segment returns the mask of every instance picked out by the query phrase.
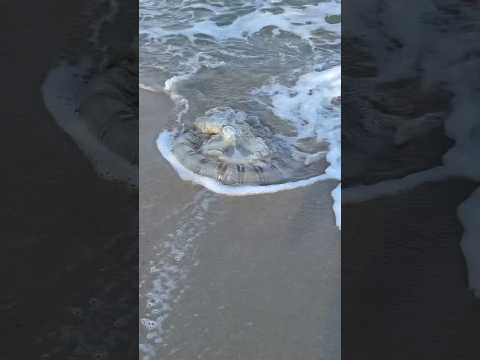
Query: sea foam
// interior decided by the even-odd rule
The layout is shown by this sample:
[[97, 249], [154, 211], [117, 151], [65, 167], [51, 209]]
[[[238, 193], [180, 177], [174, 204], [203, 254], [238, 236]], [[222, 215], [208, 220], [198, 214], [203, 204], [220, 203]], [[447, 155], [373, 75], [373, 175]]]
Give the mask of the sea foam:
[[[376, 77], [384, 81], [409, 78], [416, 69], [421, 68], [423, 72], [423, 86], [428, 87], [443, 84], [454, 94], [452, 107], [445, 124], [446, 133], [455, 143], [443, 157], [443, 165], [408, 176], [402, 179], [388, 180], [372, 185], [355, 187], [344, 191], [343, 202], [363, 201], [382, 196], [408, 190], [423, 183], [442, 180], [452, 177], [462, 177], [475, 181], [480, 181], [480, 170], [478, 158], [480, 151], [480, 111], [478, 105], [480, 76], [478, 70], [480, 66], [480, 59], [471, 55], [479, 51], [478, 32], [478, 15], [471, 11], [468, 5], [458, 6], [458, 15], [446, 15], [435, 1], [422, 2], [420, 12], [418, 2], [410, 0], [399, 4], [392, 2], [379, 14], [373, 11], [378, 4], [374, 1], [363, 2], [354, 10], [363, 15], [356, 18], [363, 20], [355, 26], [357, 36], [370, 40], [369, 47], [380, 61], [379, 68], [385, 70]], [[480, 198], [478, 189], [458, 209], [459, 218], [464, 228], [463, 238], [461, 243], [467, 264], [469, 286], [476, 295], [480, 297], [480, 242], [478, 236], [478, 222], [480, 210]], [[383, 56], [385, 46], [393, 37], [406, 45], [391, 51], [387, 57]], [[385, 27], [381, 33], [368, 26], [373, 13], [376, 17], [375, 21], [381, 20]], [[455, 16], [455, 22], [445, 16]]]
[[[328, 151], [326, 157], [329, 165], [325, 172], [325, 177], [330, 179], [341, 180], [341, 116], [340, 107], [335, 107], [331, 105], [331, 100], [341, 95], [341, 66], [336, 66], [323, 71], [315, 71], [302, 75], [295, 85], [291, 88], [277, 84], [269, 85], [259, 89], [256, 93], [272, 96], [272, 111], [279, 117], [288, 121], [295, 126], [298, 134], [296, 139], [315, 137], [319, 141], [326, 141], [328, 145]], [[334, 207], [337, 225], [340, 229], [341, 219], [340, 192], [339, 187], [337, 192], [331, 194], [335, 202]]]
[[159, 27], [144, 29], [140, 29], [140, 35], [158, 38], [170, 36], [176, 36], [181, 35], [186, 36], [193, 41], [196, 35], [201, 34], [209, 36], [218, 40], [222, 40], [234, 38], [244, 38], [259, 31], [268, 26], [272, 26], [287, 32], [293, 33], [306, 40], [310, 40], [312, 32], [320, 28], [335, 33], [340, 34], [341, 29], [340, 24], [333, 24], [326, 21], [326, 15], [338, 15], [340, 12], [340, 4], [336, 2], [324, 2], [317, 5], [309, 5], [305, 6], [301, 9], [289, 6], [282, 6], [282, 13], [276, 14], [270, 12], [264, 11], [263, 6], [259, 6], [256, 10], [238, 18], [229, 25], [221, 25], [210, 19], [194, 23], [185, 29], [169, 30]]
[[[328, 152], [308, 155], [305, 165], [309, 165], [308, 160], [326, 159], [328, 166], [324, 173], [308, 179], [286, 183], [263, 186], [225, 186], [212, 179], [197, 175], [186, 169], [174, 156], [171, 151], [172, 132], [164, 132], [158, 137], [157, 146], [162, 154], [176, 170], [182, 179], [200, 184], [212, 191], [231, 196], [238, 196], [276, 192], [310, 185], [322, 180], [330, 179], [341, 181], [340, 138], [340, 107], [332, 106], [332, 99], [341, 95], [340, 66], [328, 66], [325, 59], [319, 57], [319, 62], [297, 70], [297, 82], [292, 86], [275, 83], [252, 90], [252, 98], [259, 94], [271, 98], [271, 110], [280, 119], [289, 123], [298, 131], [295, 137], [284, 139], [294, 147], [296, 141], [312, 137], [328, 145]], [[248, 42], [248, 38], [267, 27], [272, 27], [276, 30], [271, 36], [279, 36], [281, 31], [296, 35], [315, 52], [315, 46], [312, 39], [318, 31], [334, 34], [331, 38], [331, 44], [339, 43], [341, 28], [339, 23], [333, 24], [327, 21], [327, 16], [340, 14], [340, 2], [334, 1], [299, 7], [268, 1], [257, 1], [253, 10], [238, 17], [228, 25], [220, 25], [214, 20], [214, 16], [222, 15], [224, 10], [221, 6], [209, 10], [213, 13], [200, 21], [191, 21], [181, 25], [174, 30], [170, 30], [168, 22], [157, 26], [142, 26], [141, 35], [161, 41], [167, 49], [174, 50], [168, 39], [172, 38], [187, 37], [193, 45], [200, 34], [216, 40], [219, 48], [233, 39], [240, 39]], [[178, 88], [181, 83], [192, 78], [203, 68], [214, 68], [218, 66], [229, 66], [201, 51], [192, 56], [184, 58], [183, 50], [177, 50], [183, 59], [181, 72], [174, 72], [170, 78], [165, 81], [164, 89], [176, 104], [177, 122], [183, 127], [183, 118], [190, 110], [189, 99], [181, 93]], [[332, 194], [337, 226], [341, 225], [340, 184]], [[277, 14], [266, 10], [274, 4], [283, 10]]]

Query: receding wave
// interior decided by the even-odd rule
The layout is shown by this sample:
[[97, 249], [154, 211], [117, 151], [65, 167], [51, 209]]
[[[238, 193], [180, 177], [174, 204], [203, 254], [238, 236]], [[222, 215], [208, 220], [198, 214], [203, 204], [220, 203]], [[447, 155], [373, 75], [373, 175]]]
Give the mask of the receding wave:
[[[176, 123], [159, 136], [157, 144], [161, 153], [179, 174], [182, 179], [195, 182], [213, 191], [229, 195], [259, 194], [306, 186], [325, 179], [340, 180], [340, 1], [250, 1], [234, 4], [205, 1], [173, 3], [161, 0], [141, 1], [140, 20], [140, 77], [142, 86], [155, 90], [160, 86], [169, 94], [176, 105]], [[339, 186], [335, 195], [337, 222], [340, 227]]]

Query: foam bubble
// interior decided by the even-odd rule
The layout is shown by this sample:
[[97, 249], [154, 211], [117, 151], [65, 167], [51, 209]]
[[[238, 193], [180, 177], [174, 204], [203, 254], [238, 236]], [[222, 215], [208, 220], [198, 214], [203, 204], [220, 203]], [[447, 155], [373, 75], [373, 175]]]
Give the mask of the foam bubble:
[[335, 214], [336, 224], [336, 225], [340, 230], [341, 228], [341, 200], [341, 184], [338, 184], [336, 188], [332, 191], [332, 197], [334, 201], [333, 209]]
[[141, 319], [141, 322], [144, 327], [148, 330], [150, 331], [155, 329], [158, 327], [158, 323], [156, 321], [144, 318], [145, 319]]
[[[341, 116], [340, 107], [333, 106], [331, 101], [341, 95], [341, 66], [336, 66], [326, 70], [310, 72], [300, 77], [295, 86], [291, 88], [277, 84], [266, 86], [255, 92], [270, 95], [272, 99], [272, 110], [279, 117], [287, 120], [296, 127], [298, 135], [295, 140], [304, 138], [315, 137], [319, 141], [327, 141], [329, 146], [326, 158], [329, 164], [324, 176], [330, 179], [341, 180]], [[339, 184], [332, 194], [334, 201], [334, 210], [338, 227], [341, 228], [341, 187]], [[316, 154], [322, 156], [324, 154]]]
[[287, 120], [296, 127], [298, 134], [297, 139], [316, 137], [318, 141], [327, 141], [329, 145], [327, 160], [331, 166], [325, 171], [333, 178], [340, 180], [341, 174], [341, 138], [340, 134], [341, 120], [340, 107], [332, 106], [331, 101], [341, 95], [341, 66], [336, 66], [321, 72], [314, 71], [301, 76], [293, 88], [276, 84], [264, 87], [257, 92], [272, 95], [272, 110], [279, 117]]

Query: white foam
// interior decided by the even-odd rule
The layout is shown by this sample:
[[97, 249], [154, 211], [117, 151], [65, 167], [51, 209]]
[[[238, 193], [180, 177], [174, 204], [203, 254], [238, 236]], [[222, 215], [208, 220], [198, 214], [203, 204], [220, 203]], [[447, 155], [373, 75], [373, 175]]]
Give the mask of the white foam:
[[473, 290], [476, 296], [480, 298], [480, 243], [479, 239], [480, 229], [480, 189], [478, 189], [458, 208], [458, 216], [464, 228], [464, 232], [461, 244], [466, 260], [468, 272], [468, 278], [469, 288]]
[[333, 98], [341, 95], [341, 70], [340, 66], [336, 66], [324, 71], [315, 71], [302, 75], [297, 82], [294, 87], [290, 88], [277, 84], [266, 86], [259, 90], [260, 93], [266, 93], [272, 97], [273, 112], [280, 117], [289, 120], [297, 129], [300, 138], [310, 137], [314, 136], [321, 140], [328, 138], [330, 133], [340, 126], [340, 108], [336, 111], [326, 110]]
[[[258, 91], [272, 95], [272, 109], [276, 115], [291, 122], [296, 126], [299, 133], [298, 138], [314, 136], [320, 141], [325, 141], [330, 145], [326, 157], [329, 165], [323, 174], [308, 179], [285, 183], [265, 186], [226, 186], [210, 178], [198, 175], [185, 168], [175, 157], [171, 152], [171, 142], [172, 132], [163, 132], [158, 138], [157, 145], [161, 153], [175, 169], [181, 178], [201, 185], [216, 193], [232, 196], [241, 196], [257, 194], [273, 193], [308, 186], [322, 180], [333, 179], [340, 181], [341, 177], [341, 162], [340, 109], [331, 109], [331, 100], [335, 97], [340, 96], [341, 84], [341, 75], [340, 66], [336, 66], [330, 69], [320, 72], [315, 71], [301, 76], [292, 89], [279, 85], [275, 85], [262, 88]], [[179, 117], [188, 109], [188, 101], [183, 98], [179, 98], [174, 89], [175, 84], [186, 77], [176, 77], [166, 83], [166, 88], [177, 102], [185, 108]], [[340, 186], [332, 194], [337, 225], [340, 229], [341, 223]]]
[[193, 76], [203, 67], [212, 68], [216, 68], [224, 65], [224, 61], [217, 61], [207, 54], [203, 52], [200, 52], [186, 62], [185, 67], [189, 70], [179, 75], [174, 75], [165, 81], [163, 90], [168, 94], [174, 103], [177, 116], [177, 122], [180, 123], [184, 115], [189, 112], [190, 105], [187, 98], [181, 95], [177, 90], [177, 85], [183, 81], [190, 79]]
[[[149, 271], [141, 275], [142, 279], [140, 286], [141, 302], [145, 301], [145, 306], [141, 316], [140, 323], [146, 331], [146, 338], [157, 344], [163, 344], [168, 333], [171, 329], [167, 321], [175, 305], [183, 295], [186, 289], [183, 281], [199, 262], [195, 257], [198, 239], [206, 233], [208, 226], [213, 225], [214, 217], [209, 205], [216, 200], [214, 196], [202, 189], [194, 196], [193, 200], [159, 220], [164, 231], [160, 234], [160, 237], [153, 247], [151, 256], [148, 260], [149, 266]], [[151, 343], [145, 343], [140, 348], [144, 360], [156, 360], [156, 346]], [[208, 217], [210, 221], [204, 221]], [[148, 289], [143, 288], [148, 285]]]
[[[294, 87], [290, 88], [277, 84], [266, 86], [254, 92], [271, 96], [272, 102], [272, 110], [277, 116], [286, 120], [296, 127], [298, 134], [295, 139], [314, 137], [319, 141], [326, 141], [329, 146], [326, 158], [329, 164], [324, 174], [331, 179], [341, 180], [341, 116], [340, 107], [336, 108], [331, 106], [331, 100], [341, 95], [341, 66], [336, 66], [323, 71], [314, 71], [301, 76]], [[341, 227], [341, 207], [340, 202], [333, 203], [337, 226]], [[332, 195], [334, 201], [340, 198], [340, 184]]]
[[176, 91], [176, 87], [178, 83], [189, 78], [193, 74], [189, 73], [187, 74], [178, 76], [174, 76], [166, 80], [164, 86], [164, 90], [170, 97], [175, 104], [175, 108], [177, 115], [177, 122], [180, 123], [182, 118], [189, 110], [189, 103], [187, 99]]
[[[480, 151], [480, 111], [478, 101], [480, 97], [480, 90], [478, 86], [480, 79], [478, 71], [480, 64], [478, 57], [472, 61], [465, 60], [472, 51], [479, 51], [478, 33], [472, 38], [472, 34], [466, 33], [462, 42], [454, 34], [450, 34], [451, 40], [455, 42], [456, 60], [464, 60], [461, 64], [446, 66], [450, 88], [456, 96], [453, 102], [454, 109], [446, 121], [446, 131], [448, 136], [455, 140], [455, 145], [443, 156], [444, 163], [455, 175], [465, 177], [475, 181], [480, 181], [479, 155]], [[477, 297], [480, 297], [480, 239], [479, 235], [480, 225], [480, 187], [459, 208], [458, 212], [460, 220], [465, 228], [461, 244], [467, 265], [469, 286]]]
[[237, 18], [232, 24], [224, 26], [219, 26], [212, 19], [194, 23], [190, 28], [174, 31], [157, 28], [145, 30], [141, 30], [140, 33], [155, 37], [159, 37], [183, 35], [193, 40], [195, 34], [202, 34], [210, 36], [218, 40], [223, 40], [231, 38], [242, 38], [258, 32], [268, 26], [274, 26], [280, 29], [294, 34], [306, 40], [311, 39], [311, 33], [316, 30], [322, 29], [339, 34], [341, 29], [340, 24], [330, 24], [325, 21], [326, 15], [336, 15], [340, 14], [340, 4], [336, 2], [324, 2], [317, 5], [310, 5], [306, 6], [302, 9], [286, 6], [282, 7], [284, 13], [278, 14], [264, 11], [260, 8], [246, 15]]
[[[153, 20], [141, 26], [140, 33], [147, 36], [153, 45], [158, 38], [169, 54], [174, 50], [168, 38], [172, 36], [185, 36], [193, 42], [199, 34], [207, 35], [218, 41], [219, 45], [215, 50], [222, 54], [222, 42], [232, 39], [247, 39], [267, 27], [273, 27], [273, 36], [281, 36], [284, 31], [293, 34], [309, 43], [315, 53], [313, 37], [318, 38], [317, 30], [336, 34], [331, 41], [329, 35], [325, 41], [339, 44], [342, 25], [327, 23], [326, 18], [331, 15], [339, 15], [341, 11], [340, 1], [331, 1], [321, 2], [315, 5], [295, 6], [285, 5], [278, 1], [264, 0], [244, 2], [245, 9], [250, 8], [250, 12], [235, 19], [230, 25], [217, 25], [213, 17], [221, 15], [229, 15], [236, 11], [225, 5], [215, 6], [200, 4], [200, 8], [210, 9], [213, 13], [191, 18], [184, 16], [193, 6], [183, 4], [173, 5], [166, 2], [159, 7], [144, 1], [141, 12], [165, 21]], [[340, 112], [325, 109], [332, 98], [340, 95], [340, 67], [338, 66], [323, 72], [312, 71], [301, 77], [293, 88], [282, 87], [277, 88], [276, 96], [272, 95], [273, 109], [277, 115], [296, 124], [301, 138], [313, 134], [330, 145], [327, 153], [314, 154], [305, 161], [326, 158], [329, 165], [325, 172], [309, 179], [282, 184], [266, 186], [225, 186], [212, 179], [200, 176], [184, 168], [171, 153], [171, 147], [165, 133], [160, 135], [157, 144], [164, 157], [169, 161], [183, 179], [199, 184], [215, 192], [232, 196], [237, 196], [276, 192], [310, 185], [318, 181], [329, 179], [340, 180]], [[195, 75], [203, 66], [214, 67], [225, 64], [216, 64], [213, 58], [208, 58], [208, 54], [191, 54], [178, 51], [178, 57], [188, 61], [183, 62], [180, 70], [176, 69], [169, 71], [171, 78], [165, 82], [165, 90], [171, 97], [177, 106], [177, 122], [182, 125], [182, 119], [189, 110], [189, 100], [178, 91], [178, 84]], [[269, 10], [273, 3], [276, 8], [281, 8], [282, 12], [274, 14]], [[241, 56], [255, 58], [258, 54], [241, 54]], [[339, 225], [340, 205], [335, 212]], [[173, 23], [173, 18], [180, 18], [182, 23]], [[338, 200], [340, 190], [331, 196]], [[289, 96], [293, 90], [298, 96]], [[297, 69], [302, 72], [309, 71], [304, 69]], [[307, 93], [313, 90], [313, 96]], [[180, 44], [181, 48], [189, 46]], [[318, 62], [326, 60], [322, 57]], [[206, 55], [208, 60], [202, 60]]]
[[444, 180], [454, 175], [446, 166], [440, 166], [431, 169], [411, 174], [402, 178], [398, 179], [385, 180], [371, 185], [359, 185], [344, 189], [343, 192], [343, 203], [356, 203], [363, 202], [386, 196], [394, 195], [411, 190], [423, 184]]
[[[428, 20], [432, 18], [441, 18], [448, 15], [438, 9], [437, 3], [432, 1], [422, 2], [419, 9], [419, 1], [409, 0], [401, 3], [392, 2], [386, 5], [382, 13], [374, 10], [377, 5], [376, 1], [361, 2], [355, 10], [360, 15], [355, 17], [360, 22], [355, 27], [357, 36], [362, 36], [369, 42], [369, 49], [376, 53], [375, 58], [380, 60], [379, 69], [385, 69], [377, 78], [384, 80], [402, 79], [415, 74], [417, 68], [421, 68], [424, 75], [424, 87], [446, 84], [449, 90], [454, 93], [453, 109], [446, 120], [445, 127], [447, 135], [456, 142], [443, 157], [443, 166], [407, 176], [402, 179], [385, 181], [371, 186], [356, 187], [343, 192], [343, 201], [362, 201], [407, 190], [426, 182], [443, 180], [449, 177], [463, 177], [476, 181], [480, 181], [480, 169], [478, 158], [480, 151], [480, 109], [478, 105], [480, 94], [478, 87], [480, 60], [470, 55], [480, 50], [478, 39], [478, 29], [471, 31], [462, 25], [461, 20], [470, 25], [478, 24], [478, 16], [465, 4], [458, 7], [459, 14], [442, 22]], [[479, 204], [479, 189], [458, 208], [459, 218], [464, 227], [462, 246], [467, 264], [470, 288], [480, 297], [480, 246], [478, 222], [480, 217]], [[392, 50], [383, 58], [379, 55], [385, 53], [384, 49], [393, 37], [406, 45]], [[385, 26], [380, 33], [376, 27], [368, 27], [371, 20], [380, 21]], [[455, 17], [454, 22], [448, 23]]]
[[163, 92], [164, 90], [164, 88], [157, 88], [153, 86], [151, 86], [141, 83], [139, 83], [139, 89], [145, 90], [149, 92]]
[[341, 183], [337, 185], [337, 186], [332, 192], [331, 194], [334, 202], [333, 208], [335, 215], [336, 222], [336, 226], [340, 229], [341, 229], [341, 212], [342, 198], [342, 194]]
[[301, 76], [294, 87], [290, 89], [286, 87], [277, 85], [273, 86], [273, 94], [272, 98], [273, 112], [278, 116], [288, 120], [297, 127], [298, 138], [316, 137], [320, 141], [327, 141], [329, 145], [329, 151], [326, 156], [330, 166], [327, 170], [334, 178], [340, 180], [341, 156], [340, 158], [341, 140], [340, 132], [341, 124], [341, 117], [340, 108], [328, 110], [332, 99], [341, 95], [341, 66], [336, 66], [332, 68], [321, 72], [314, 71]]

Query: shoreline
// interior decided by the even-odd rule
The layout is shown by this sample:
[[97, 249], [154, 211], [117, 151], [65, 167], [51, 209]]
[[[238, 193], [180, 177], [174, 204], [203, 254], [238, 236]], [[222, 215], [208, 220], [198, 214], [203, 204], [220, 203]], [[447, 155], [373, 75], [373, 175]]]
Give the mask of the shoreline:
[[300, 354], [301, 358], [311, 358], [322, 354], [329, 359], [337, 359], [340, 353], [340, 231], [336, 228], [330, 193], [335, 186], [329, 182], [316, 183], [308, 187], [259, 196], [230, 197], [210, 192], [199, 186], [182, 180], [156, 148], [155, 141], [159, 133], [167, 127], [173, 104], [165, 95], [140, 90], [141, 165], [140, 169], [141, 299], [141, 341], [145, 360], [157, 357], [167, 360], [191, 359], [200, 354], [211, 360], [228, 358], [236, 354], [246, 358], [252, 358], [254, 349], [267, 360], [289, 359]]
[[[466, 263], [460, 247], [463, 229], [457, 214], [458, 207], [479, 184], [465, 179], [451, 178], [421, 185], [407, 191], [361, 202], [344, 204], [342, 239], [342, 312], [344, 318], [342, 340], [350, 345], [344, 356], [356, 356], [360, 359], [387, 358], [395, 353], [395, 359], [405, 358], [406, 355], [420, 358], [426, 348], [433, 358], [460, 358], [465, 354], [475, 353], [477, 343], [474, 329], [478, 320], [478, 300], [468, 288]], [[359, 242], [358, 239], [368, 239], [368, 242]]]
[[[108, 349], [113, 357], [132, 356], [138, 352], [136, 341], [124, 341], [126, 329], [137, 331], [136, 309], [138, 305], [138, 297], [132, 297], [128, 290], [138, 281], [131, 271], [137, 262], [136, 222], [138, 214], [137, 193], [124, 184], [107, 181], [98, 177], [92, 165], [76, 144], [57, 124], [48, 111], [42, 98], [41, 87], [65, 46], [69, 43], [70, 30], [86, 5], [81, 1], [68, 2], [46, 1], [30, 3], [27, 13], [23, 3], [13, 2], [5, 3], [5, 13], [16, 19], [6, 23], [5, 33], [16, 40], [6, 43], [6, 57], [4, 81], [7, 97], [4, 101], [7, 134], [4, 145], [10, 150], [3, 166], [8, 169], [7, 180], [8, 188], [2, 209], [2, 217], [5, 221], [5, 243], [8, 255], [3, 262], [4, 272], [4, 329], [10, 329], [5, 336], [2, 352], [6, 358], [66, 358], [71, 355], [73, 346], [92, 346], [92, 351], [100, 351], [95, 343], [100, 338], [113, 347]], [[112, 329], [106, 313], [124, 321], [125, 327]], [[125, 311], [117, 301], [119, 296], [125, 295], [125, 304], [133, 310], [129, 312], [130, 318], [125, 318]], [[107, 306], [94, 310], [88, 304], [93, 297]], [[85, 316], [83, 324], [74, 315], [71, 309], [80, 309]], [[18, 339], [23, 339], [29, 346], [17, 347]], [[107, 285], [112, 288], [112, 293], [106, 292]], [[70, 333], [62, 332], [68, 325]], [[45, 21], [54, 17], [57, 21]]]

